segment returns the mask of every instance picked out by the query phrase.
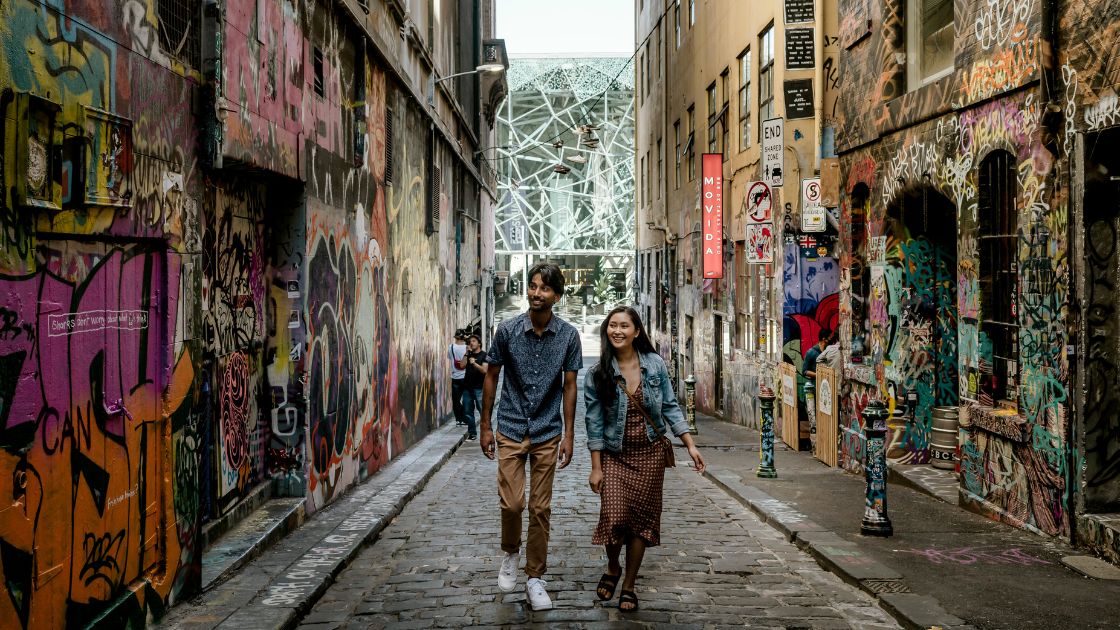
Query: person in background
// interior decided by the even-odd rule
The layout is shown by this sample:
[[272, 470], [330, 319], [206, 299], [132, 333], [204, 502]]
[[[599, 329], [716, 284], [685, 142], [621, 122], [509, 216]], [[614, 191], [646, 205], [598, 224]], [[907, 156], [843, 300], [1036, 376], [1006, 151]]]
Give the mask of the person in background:
[[471, 334], [468, 339], [468, 350], [466, 356], [466, 372], [462, 402], [468, 429], [468, 441], [477, 439], [476, 423], [475, 418], [476, 409], [481, 413], [484, 378], [487, 370], [486, 353], [482, 351], [479, 336]]
[[449, 345], [448, 357], [451, 362], [452, 396], [452, 406], [457, 425], [466, 425], [466, 420], [462, 400], [465, 384], [467, 347], [464, 333], [461, 329], [456, 331], [453, 344]]
[[839, 336], [835, 332], [827, 343], [824, 349], [817, 358], [817, 365], [824, 365], [833, 369], [838, 369], [840, 365], [839, 361], [840, 355]]
[[814, 379], [816, 374], [816, 367], [820, 356], [828, 343], [831, 336], [831, 330], [823, 327], [819, 332], [819, 336], [817, 342], [805, 355], [802, 368], [802, 373], [806, 379]]
[[[705, 463], [689, 432], [688, 424], [675, 396], [665, 362], [655, 351], [637, 312], [632, 307], [617, 307], [610, 312], [600, 327], [601, 358], [599, 363], [587, 372], [584, 381], [585, 417], [588, 448], [591, 452], [592, 470], [589, 479], [590, 489], [601, 497], [600, 517], [592, 539], [593, 544], [605, 545], [609, 564], [595, 591], [600, 600], [610, 600], [621, 577], [620, 612], [632, 612], [638, 608], [635, 584], [646, 548], [659, 545], [665, 469], [674, 465], [672, 446], [665, 434], [668, 430], [679, 437], [693, 461], [697, 473], [705, 471]], [[618, 558], [624, 546], [626, 550], [625, 578]]]

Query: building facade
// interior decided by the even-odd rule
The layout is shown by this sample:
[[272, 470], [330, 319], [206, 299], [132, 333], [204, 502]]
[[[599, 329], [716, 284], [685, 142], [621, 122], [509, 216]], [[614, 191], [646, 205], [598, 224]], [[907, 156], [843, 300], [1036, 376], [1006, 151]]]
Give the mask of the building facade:
[[558, 57], [514, 57], [510, 62], [508, 82], [510, 92], [498, 116], [498, 145], [494, 153], [499, 180], [500, 203], [496, 213], [496, 242], [500, 292], [513, 298], [524, 294], [524, 274], [535, 260], [548, 259], [560, 263], [574, 299], [589, 304], [611, 302], [624, 293], [633, 263], [634, 213], [633, 143], [634, 131], [633, 68], [627, 57], [562, 58]]
[[840, 421], [840, 460], [847, 469], [862, 470], [861, 411], [870, 399], [883, 398], [907, 412], [891, 426], [888, 457], [902, 463], [931, 461], [932, 421], [939, 407], [960, 415], [959, 463], [961, 504], [1017, 527], [1078, 541], [1118, 560], [1115, 512], [1120, 511], [1120, 435], [1115, 408], [1116, 248], [1115, 158], [1104, 148], [1115, 133], [1117, 72], [1103, 62], [1114, 54], [1118, 3], [1066, 1], [841, 0], [839, 37], [841, 85], [837, 147], [841, 162], [841, 334], [845, 365]]
[[61, 627], [83, 625], [100, 615], [140, 623], [201, 588], [201, 553], [213, 527], [261, 496], [302, 496], [307, 512], [319, 510], [431, 431], [450, 410], [448, 366], [442, 360], [453, 329], [490, 317], [493, 181], [475, 159], [475, 150], [492, 144], [492, 124], [505, 87], [501, 75], [466, 76], [428, 86], [432, 80], [486, 63], [505, 63], [502, 42], [492, 40], [491, 2], [388, 0], [374, 2], [130, 0], [105, 3], [9, 2], [0, 7], [0, 106], [4, 137], [0, 261], [4, 331], [0, 336], [0, 483], [14, 502], [0, 523], [0, 570], [10, 596], [0, 600], [0, 626]]
[[[757, 425], [757, 393], [760, 383], [774, 384], [776, 366], [784, 361], [797, 366], [825, 328], [836, 329], [839, 270], [835, 256], [836, 222], [833, 216], [819, 233], [802, 231], [802, 181], [830, 174], [837, 92], [836, 10], [833, 2], [808, 2], [707, 0], [685, 1], [642, 0], [636, 3], [636, 114], [637, 299], [656, 346], [672, 366], [679, 387], [689, 374], [695, 377], [698, 409], [740, 424]], [[719, 154], [722, 167], [722, 239], [707, 240], [705, 209], [701, 203], [701, 160], [704, 153]], [[784, 141], [764, 160], [764, 121], [784, 122]], [[722, 258], [722, 278], [705, 278], [704, 253]], [[764, 172], [764, 162], [775, 164], [783, 173], [781, 186], [758, 186], [772, 174]]]

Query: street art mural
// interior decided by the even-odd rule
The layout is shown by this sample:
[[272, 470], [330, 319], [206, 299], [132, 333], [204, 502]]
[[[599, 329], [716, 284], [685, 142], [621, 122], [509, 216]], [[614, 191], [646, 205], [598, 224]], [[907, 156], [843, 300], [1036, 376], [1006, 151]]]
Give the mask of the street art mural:
[[[0, 625], [7, 627], [60, 627], [82, 623], [143, 578], [154, 594], [145, 605], [158, 607], [186, 578], [175, 573], [189, 570], [197, 513], [189, 502], [172, 501], [190, 475], [172, 481], [172, 472], [198, 465], [189, 408], [194, 377], [190, 353], [184, 348], [173, 365], [166, 339], [176, 329], [175, 300], [160, 283], [163, 277], [179, 277], [178, 258], [140, 245], [126, 249], [51, 240], [40, 245], [42, 271], [26, 276], [4, 276], [0, 281], [6, 330], [0, 337], [0, 397], [0, 478], [12, 502], [0, 524], [0, 568], [8, 596], [0, 598]], [[168, 459], [164, 435], [173, 435], [178, 461]]]
[[[851, 219], [852, 192], [860, 181], [870, 187], [866, 242], [841, 234], [841, 261], [865, 260], [870, 281], [868, 362], [847, 370], [841, 422], [842, 465], [855, 470], [860, 459], [859, 412], [871, 397], [899, 407], [911, 391], [918, 399], [912, 420], [892, 429], [888, 454], [895, 460], [916, 463], [928, 459], [929, 413], [934, 405], [962, 406], [963, 419], [975, 418], [961, 446], [962, 495], [969, 507], [1019, 526], [1068, 536], [1072, 475], [1067, 446], [1068, 365], [1064, 350], [1068, 343], [1068, 183], [1054, 166], [1070, 143], [1056, 138], [1044, 119], [1045, 107], [1030, 82], [1050, 80], [1040, 60], [1041, 4], [1034, 0], [984, 0], [956, 4], [954, 73], [919, 89], [906, 92], [905, 72], [895, 53], [904, 50], [901, 1], [885, 0], [870, 3], [844, 2], [883, 19], [882, 26], [840, 56], [844, 92], [839, 115], [849, 124], [837, 138], [846, 188], [842, 193], [842, 221]], [[994, 415], [978, 406], [980, 373], [992, 346], [983, 329], [981, 248], [977, 214], [981, 196], [978, 172], [982, 160], [998, 149], [1014, 157], [1018, 284], [1002, 289], [1014, 293], [1016, 303], [1018, 392], [1012, 409]], [[841, 281], [842, 308], [851, 308], [853, 282], [849, 276]], [[868, 104], [867, 91], [846, 87], [872, 82], [878, 76], [879, 94]], [[844, 353], [851, 358], [853, 330], [844, 331]], [[1107, 120], [1105, 99], [1089, 120]], [[940, 115], [950, 104], [960, 112]], [[878, 130], [890, 130], [875, 142]]]
[[837, 331], [840, 326], [838, 285], [840, 272], [835, 255], [835, 238], [830, 235], [787, 235], [783, 254], [783, 359], [794, 365], [798, 372], [798, 399], [804, 401], [804, 377], [800, 368], [805, 355], [819, 340], [822, 330]]

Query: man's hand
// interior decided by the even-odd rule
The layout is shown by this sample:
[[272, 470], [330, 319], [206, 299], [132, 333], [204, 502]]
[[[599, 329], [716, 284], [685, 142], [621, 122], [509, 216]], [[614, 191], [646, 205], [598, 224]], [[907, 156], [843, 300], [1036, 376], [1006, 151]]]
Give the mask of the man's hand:
[[562, 469], [567, 467], [571, 462], [573, 450], [573, 439], [570, 434], [564, 436], [561, 440], [559, 448], [559, 468]]
[[479, 441], [483, 453], [488, 459], [493, 460], [495, 459], [495, 450], [496, 444], [492, 430], [488, 427], [483, 427], [480, 432]]

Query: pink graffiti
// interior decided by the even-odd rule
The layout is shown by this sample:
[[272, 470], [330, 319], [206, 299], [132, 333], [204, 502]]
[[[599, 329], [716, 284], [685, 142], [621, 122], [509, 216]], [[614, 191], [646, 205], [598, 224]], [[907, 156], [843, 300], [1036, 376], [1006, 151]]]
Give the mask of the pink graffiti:
[[971, 547], [965, 547], [956, 549], [939, 549], [931, 548], [922, 550], [916, 549], [902, 549], [897, 551], [923, 557], [928, 561], [934, 564], [946, 564], [971, 565], [975, 564], [996, 565], [1019, 565], [1024, 566], [1053, 564], [1050, 562], [1033, 556], [1017, 548], [1013, 548], [1002, 550], [988, 550]]

